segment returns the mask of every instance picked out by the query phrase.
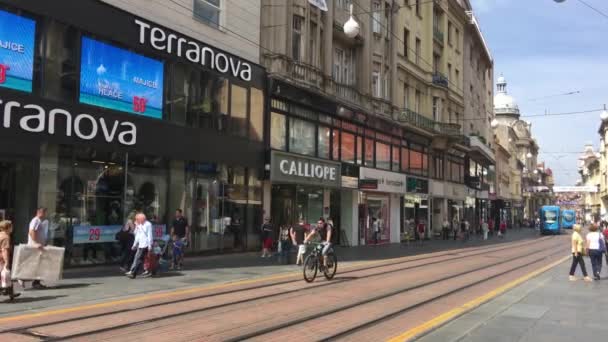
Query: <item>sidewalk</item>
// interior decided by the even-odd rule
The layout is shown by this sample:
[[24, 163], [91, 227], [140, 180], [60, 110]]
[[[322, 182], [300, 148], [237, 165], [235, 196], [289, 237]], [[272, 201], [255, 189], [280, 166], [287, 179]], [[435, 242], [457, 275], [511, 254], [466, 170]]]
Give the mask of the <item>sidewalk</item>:
[[[500, 342], [523, 341], [529, 342], [542, 341], [562, 341], [567, 342], [603, 339], [608, 332], [604, 314], [608, 305], [608, 299], [603, 292], [608, 290], [608, 272], [605, 264], [602, 271], [603, 280], [587, 283], [581, 280], [580, 270], [577, 271], [578, 281], [570, 282], [568, 278], [570, 259], [551, 270], [526, 282], [519, 286], [419, 339], [420, 342], [446, 342], [465, 341], [476, 342], [487, 341]], [[587, 268], [590, 272], [590, 260], [585, 258]]]
[[[25, 311], [64, 307], [78, 304], [91, 303], [140, 294], [243, 280], [270, 276], [282, 273], [300, 272], [301, 268], [294, 265], [279, 265], [276, 258], [260, 258], [260, 253], [251, 253], [233, 254], [186, 258], [184, 270], [166, 273], [157, 278], [151, 278], [130, 280], [123, 275], [116, 266], [103, 266], [68, 269], [64, 271], [64, 279], [58, 284], [43, 290], [27, 290], [12, 303], [5, 302], [0, 305], [0, 317], [20, 313]], [[415, 241], [409, 245], [391, 244], [376, 246], [348, 247], [337, 247], [336, 251], [341, 267], [359, 261], [381, 260], [446, 250], [507, 242], [538, 237], [538, 232], [530, 229], [516, 229], [508, 232], [506, 239], [499, 239], [495, 236], [486, 242], [474, 235], [469, 242], [436, 240], [426, 241], [420, 247]], [[295, 263], [295, 254], [292, 259]]]

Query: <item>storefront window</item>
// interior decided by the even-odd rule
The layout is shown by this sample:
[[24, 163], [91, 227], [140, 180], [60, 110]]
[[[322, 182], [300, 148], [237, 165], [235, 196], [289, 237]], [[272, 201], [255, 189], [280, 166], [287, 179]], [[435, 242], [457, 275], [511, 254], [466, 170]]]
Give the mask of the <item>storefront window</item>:
[[357, 159], [356, 161], [358, 165], [362, 165], [363, 163], [363, 139], [361, 136], [357, 136], [357, 142], [356, 151], [357, 149], [356, 158]]
[[351, 163], [355, 163], [355, 137], [353, 134], [342, 131], [341, 136], [341, 158], [343, 162]]
[[318, 157], [320, 158], [329, 159], [330, 155], [330, 128], [322, 126], [319, 126], [318, 133]]
[[443, 158], [440, 156], [434, 156], [433, 159], [433, 177], [436, 179], [443, 179], [444, 171], [443, 162]]
[[408, 148], [404, 147], [402, 147], [401, 150], [401, 169], [403, 172], [407, 172], [410, 168], [410, 151]]
[[394, 171], [399, 171], [400, 163], [400, 150], [398, 146], [392, 146], [392, 150], [391, 169]]
[[423, 169], [423, 162], [422, 153], [418, 151], [412, 150], [410, 152], [410, 170], [412, 173], [421, 174]]
[[286, 119], [284, 115], [272, 112], [271, 117], [271, 133], [270, 140], [271, 148], [279, 150], [286, 150]]
[[315, 142], [316, 130], [315, 124], [302, 120], [294, 118], [290, 118], [289, 135], [289, 148], [290, 152], [298, 153], [304, 155], [315, 156]]
[[232, 133], [239, 136], [246, 137], [248, 130], [247, 107], [247, 89], [233, 84], [231, 87], [231, 107], [230, 124]]
[[372, 139], [366, 138], [365, 141], [365, 163], [364, 165], [368, 167], [374, 167], [374, 142]]
[[264, 94], [262, 90], [254, 88], [250, 88], [250, 131], [249, 138], [254, 141], [262, 141], [264, 134], [264, 123], [263, 119], [264, 115]]
[[332, 146], [332, 159], [335, 160], [340, 160], [340, 134], [339, 130], [333, 128], [332, 133], [332, 141], [333, 139]]
[[382, 169], [390, 169], [391, 165], [391, 153], [390, 146], [386, 144], [377, 141], [376, 144], [376, 167]]

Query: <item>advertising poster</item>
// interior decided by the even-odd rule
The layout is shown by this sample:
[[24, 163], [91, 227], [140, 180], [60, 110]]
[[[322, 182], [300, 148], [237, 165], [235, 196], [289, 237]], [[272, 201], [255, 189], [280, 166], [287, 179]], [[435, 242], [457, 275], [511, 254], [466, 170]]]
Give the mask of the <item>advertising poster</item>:
[[87, 37], [82, 37], [80, 89], [80, 102], [106, 108], [158, 119], [162, 119], [163, 89], [163, 63], [158, 61]]
[[115, 236], [123, 227], [120, 225], [95, 226], [85, 225], [79, 225], [73, 227], [73, 244], [96, 243], [103, 243], [112, 242], [116, 241]]
[[0, 10], [0, 87], [4, 87], [27, 92], [31, 92], [32, 90], [35, 31], [35, 21], [33, 20]]

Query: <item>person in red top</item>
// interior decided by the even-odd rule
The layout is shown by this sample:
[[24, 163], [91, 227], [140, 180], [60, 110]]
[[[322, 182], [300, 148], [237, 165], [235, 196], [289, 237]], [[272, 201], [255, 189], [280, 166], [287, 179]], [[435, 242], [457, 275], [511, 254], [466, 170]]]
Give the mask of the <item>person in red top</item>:
[[500, 232], [499, 236], [504, 236], [506, 233], [507, 226], [505, 221], [501, 221], [499, 228]]
[[422, 245], [425, 238], [426, 225], [425, 224], [422, 220], [418, 222], [417, 228], [419, 239], [420, 244]]
[[[604, 240], [608, 242], [608, 227], [606, 228], [604, 228], [603, 232], [602, 232], [604, 236]], [[605, 256], [607, 265], [608, 265], [608, 252], [605, 252]]]
[[489, 235], [492, 236], [494, 231], [495, 222], [494, 218], [490, 218], [490, 219], [488, 223]]

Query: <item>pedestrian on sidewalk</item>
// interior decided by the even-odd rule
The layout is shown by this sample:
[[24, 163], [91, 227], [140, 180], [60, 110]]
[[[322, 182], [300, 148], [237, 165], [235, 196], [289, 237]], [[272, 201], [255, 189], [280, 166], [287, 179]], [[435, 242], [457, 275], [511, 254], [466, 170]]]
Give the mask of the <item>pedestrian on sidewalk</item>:
[[135, 225], [132, 219], [128, 219], [126, 223], [122, 229], [116, 234], [115, 238], [119, 243], [121, 251], [121, 257], [119, 266], [122, 272], [127, 272], [131, 265], [132, 265], [134, 253], [133, 254], [132, 248], [135, 238], [134, 233]]
[[488, 238], [489, 226], [487, 221], [483, 221], [482, 223], [483, 239], [485, 242]]
[[503, 239], [506, 233], [507, 225], [505, 221], [501, 221], [499, 225], [499, 229], [498, 236]]
[[449, 235], [450, 225], [448, 220], [447, 219], [445, 216], [442, 225], [442, 239], [445, 240], [449, 240]]
[[285, 264], [289, 264], [289, 259], [291, 250], [292, 240], [291, 242], [290, 232], [291, 228], [285, 225], [280, 227], [279, 234], [279, 247], [280, 251], [279, 258], [279, 263]]
[[[602, 233], [603, 233], [605, 243], [607, 240], [608, 242], [608, 227], [604, 228]], [[608, 250], [606, 251], [604, 251], [604, 252], [606, 259], [606, 263], [608, 266]]]
[[495, 222], [494, 218], [490, 218], [488, 223], [489, 235], [489, 236], [493, 236], [495, 228]]
[[173, 242], [172, 245], [172, 263], [170, 267], [170, 269], [172, 269], [181, 270], [182, 266], [184, 249], [184, 244], [182, 240], [180, 239], [178, 235], [174, 234], [172, 237]]
[[459, 226], [459, 222], [457, 218], [455, 216], [452, 222], [453, 240], [456, 241], [458, 237]]
[[375, 217], [373, 217], [372, 220], [372, 227], [373, 231], [374, 243], [376, 246], [379, 242], [379, 230], [380, 228], [378, 219]]
[[[136, 252], [134, 258], [131, 268], [125, 275], [130, 278], [134, 279], [142, 266], [143, 266], [146, 256], [153, 253], [152, 246], [153, 248], [153, 235], [152, 224], [147, 220], [145, 215], [141, 212], [136, 215], [135, 220], [136, 227], [135, 228], [135, 236], [134, 243], [131, 249]], [[151, 274], [148, 269], [141, 274], [142, 277], [149, 277]]]
[[10, 254], [12, 247], [10, 236], [12, 232], [13, 228], [11, 221], [6, 220], [4, 221], [0, 221], [0, 284], [1, 288], [0, 290], [2, 295], [7, 295], [11, 300], [20, 296], [20, 293], [14, 293], [13, 285], [10, 272], [11, 265]]
[[422, 247], [423, 246], [426, 233], [426, 225], [424, 221], [425, 220], [419, 220], [417, 226], [417, 231], [419, 239], [419, 243]]
[[[39, 207], [36, 211], [36, 214], [32, 220], [30, 221], [28, 234], [28, 245], [42, 249], [46, 246], [48, 230], [48, 222], [46, 219], [47, 209], [43, 207]], [[32, 287], [36, 289], [42, 289], [47, 287], [42, 285], [40, 280], [32, 280]], [[19, 281], [20, 285], [24, 288], [26, 287], [25, 280], [21, 279]]]
[[182, 245], [181, 250], [182, 250], [181, 259], [179, 264], [179, 268], [183, 267], [183, 262], [184, 250], [188, 245], [190, 237], [190, 229], [187, 218], [183, 216], [183, 209], [178, 208], [175, 213], [175, 217], [172, 223], [170, 233], [170, 237], [176, 235], [181, 242]]
[[573, 227], [573, 233], [571, 237], [571, 249], [573, 258], [571, 267], [569, 275], [569, 280], [572, 281], [578, 280], [575, 276], [575, 272], [578, 264], [580, 267], [583, 274], [585, 281], [589, 282], [593, 281], [588, 275], [586, 270], [585, 263], [583, 258], [584, 246], [584, 240], [580, 234], [581, 230], [581, 225], [576, 223]]
[[269, 217], [266, 217], [263, 224], [261, 228], [261, 235], [263, 248], [261, 258], [271, 257], [271, 250], [273, 243], [272, 235], [273, 231], [273, 227], [271, 221]]
[[293, 245], [298, 247], [298, 249], [296, 261], [296, 265], [300, 265], [303, 263], [303, 259], [306, 251], [306, 247], [304, 243], [306, 232], [305, 223], [301, 219], [297, 225], [291, 227], [290, 231], [290, 235]]
[[589, 228], [589, 232], [586, 237], [586, 247], [589, 252], [589, 256], [591, 261], [592, 269], [595, 280], [600, 280], [600, 276], [602, 265], [602, 256], [606, 249], [606, 245], [602, 234], [598, 231], [598, 227], [596, 224], [592, 224]]

